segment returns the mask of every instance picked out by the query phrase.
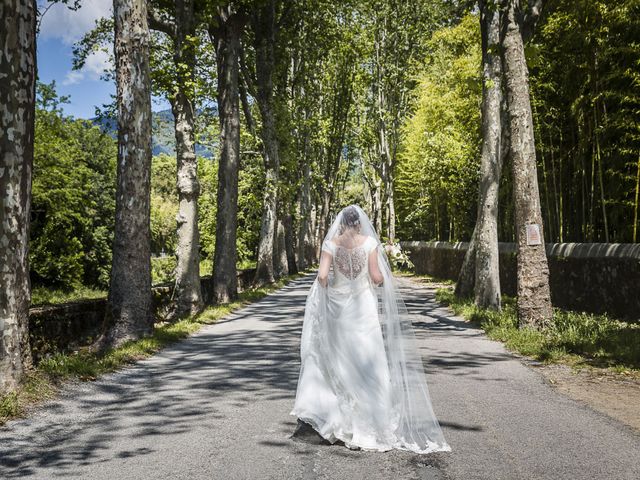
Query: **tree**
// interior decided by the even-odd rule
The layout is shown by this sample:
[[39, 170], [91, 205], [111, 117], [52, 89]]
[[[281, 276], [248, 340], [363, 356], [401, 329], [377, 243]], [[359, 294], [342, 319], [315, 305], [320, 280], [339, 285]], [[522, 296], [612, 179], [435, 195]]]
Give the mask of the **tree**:
[[403, 144], [399, 155], [396, 182], [397, 205], [399, 217], [399, 234], [408, 239], [429, 239], [455, 241], [468, 238], [472, 231], [478, 191], [477, 186], [481, 139], [480, 109], [482, 94], [481, 57], [481, 38], [478, 17], [470, 14], [464, 17], [459, 24], [441, 29], [434, 33], [427, 45], [429, 51], [422, 71], [417, 78], [419, 82], [413, 94], [412, 114], [405, 120], [402, 131]]
[[454, 19], [453, 8], [438, 1], [424, 1], [418, 2], [402, 0], [394, 1], [367, 0], [361, 4], [365, 25], [362, 34], [372, 37], [367, 39], [370, 49], [367, 68], [369, 76], [365, 100], [368, 111], [365, 117], [370, 129], [368, 136], [375, 147], [375, 154], [369, 156], [368, 166], [373, 168], [380, 182], [375, 192], [377, 196], [375, 208], [383, 207], [383, 212], [373, 211], [373, 218], [382, 217], [386, 236], [393, 243], [396, 235], [396, 169], [402, 141], [401, 134], [404, 121], [411, 113], [412, 99], [411, 91], [415, 88], [416, 66], [420, 65], [425, 53], [425, 41], [437, 25], [449, 18]]
[[502, 89], [502, 67], [499, 53], [500, 31], [500, 11], [494, 3], [481, 0], [479, 4], [482, 39], [482, 68], [483, 72], [482, 109], [482, 141], [477, 220], [456, 286], [456, 295], [467, 296], [475, 290], [475, 305], [486, 308], [500, 309], [501, 299], [499, 268], [498, 233], [498, 193], [504, 152], [502, 134], [501, 108], [503, 100]]
[[146, 2], [142, 0], [114, 0], [115, 46], [118, 130], [118, 153], [116, 199], [116, 214], [111, 279], [105, 321], [106, 331], [98, 342], [98, 347], [113, 346], [149, 335], [153, 328], [151, 287], [150, 244], [150, 178], [151, 156], [151, 113], [149, 51], [149, 34]]
[[255, 7], [251, 17], [251, 24], [254, 36], [255, 62], [255, 84], [256, 100], [258, 104], [261, 116], [261, 126], [260, 133], [263, 145], [263, 156], [266, 180], [263, 195], [263, 210], [256, 272], [254, 282], [257, 284], [272, 283], [275, 279], [274, 257], [276, 249], [278, 186], [278, 180], [280, 164], [279, 149], [276, 127], [276, 122], [273, 99], [273, 74], [276, 64], [275, 52], [276, 42], [277, 19], [276, 12], [280, 2], [276, 0], [267, 0], [263, 5]]
[[175, 302], [170, 316], [176, 318], [199, 313], [203, 308], [199, 269], [200, 259], [200, 238], [198, 226], [198, 200], [200, 189], [197, 170], [198, 164], [195, 149], [195, 84], [196, 52], [197, 44], [194, 0], [175, 0], [172, 5], [173, 20], [166, 18], [153, 8], [149, 8], [149, 21], [152, 28], [164, 33], [171, 39], [175, 72], [173, 88], [169, 88], [168, 96], [173, 112], [176, 144], [177, 182], [179, 209], [177, 216], [177, 233], [175, 286], [173, 296]]
[[64, 97], [59, 97], [56, 92], [55, 82], [44, 84], [37, 82], [36, 94], [35, 139], [30, 230], [30, 272], [32, 285], [70, 290], [81, 285], [108, 289], [114, 225], [117, 145], [114, 139], [87, 120], [77, 120], [63, 114], [60, 104], [69, 101]]
[[[549, 272], [546, 254], [536, 166], [536, 156], [533, 121], [529, 92], [528, 69], [525, 56], [523, 34], [531, 30], [533, 21], [538, 15], [541, 2], [535, 2], [531, 11], [523, 11], [520, 0], [503, 0], [501, 5], [504, 9], [505, 18], [502, 35], [502, 56], [507, 95], [510, 124], [510, 148], [512, 164], [516, 238], [517, 246], [517, 302], [518, 318], [520, 326], [545, 327], [552, 319], [552, 309], [549, 285]], [[521, 20], [526, 16], [529, 21]]]
[[231, 5], [217, 7], [214, 23], [209, 26], [210, 37], [215, 45], [218, 83], [218, 111], [220, 126], [220, 157], [218, 171], [217, 207], [216, 216], [216, 237], [213, 270], [213, 298], [215, 302], [226, 302], [237, 297], [237, 256], [238, 174], [240, 158], [240, 123], [239, 92], [239, 62], [240, 38], [246, 19], [244, 14]]
[[14, 390], [31, 362], [30, 350], [28, 340], [28, 313], [30, 294], [28, 247], [34, 136], [36, 61], [36, 3], [32, 0], [6, 0], [0, 6], [0, 76], [2, 80], [0, 84], [0, 339], [0, 393]]

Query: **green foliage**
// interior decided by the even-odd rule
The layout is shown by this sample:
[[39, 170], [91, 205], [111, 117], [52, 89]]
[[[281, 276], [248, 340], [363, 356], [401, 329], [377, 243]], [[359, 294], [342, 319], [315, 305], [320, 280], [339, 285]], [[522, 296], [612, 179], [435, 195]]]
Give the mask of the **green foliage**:
[[397, 174], [396, 193], [400, 235], [407, 239], [421, 239], [456, 240], [468, 237], [473, 228], [473, 216], [478, 165], [480, 138], [480, 126], [479, 110], [481, 100], [479, 20], [471, 14], [464, 17], [459, 25], [438, 30], [428, 44], [429, 52], [415, 92], [415, 112], [405, 123], [404, 136]]
[[579, 366], [589, 366], [640, 369], [640, 325], [628, 323], [613, 319], [605, 315], [598, 315], [554, 309], [553, 323], [543, 331], [527, 328], [518, 328], [518, 324], [515, 299], [504, 297], [502, 311], [480, 309], [470, 300], [460, 300], [454, 294], [452, 288], [443, 288], [438, 290], [436, 296], [437, 300], [450, 306], [455, 313], [481, 326], [490, 338], [504, 342], [509, 349], [545, 362], [566, 362]]
[[67, 99], [58, 97], [53, 83], [48, 85], [39, 84], [36, 117], [30, 249], [31, 275], [34, 286], [49, 286], [66, 290], [75, 288], [83, 284], [94, 287], [104, 288], [108, 285], [115, 204], [116, 148], [114, 140], [86, 121], [76, 120], [61, 113], [58, 105]]
[[546, 14], [527, 53], [530, 66], [532, 99], [534, 111], [543, 215], [545, 223], [545, 234], [553, 241], [601, 241], [624, 242], [637, 241], [638, 213], [637, 181], [639, 169], [640, 132], [640, 3], [636, 0], [589, 0], [578, 3], [567, 0], [552, 0], [545, 5]]
[[171, 282], [175, 277], [175, 270], [177, 261], [175, 256], [169, 255], [171, 256], [157, 257], [151, 257], [151, 264], [152, 284], [157, 284]]
[[[217, 205], [217, 188], [218, 162], [212, 159], [198, 158], [198, 175], [200, 186], [200, 194], [198, 203], [200, 243], [200, 252], [201, 260], [212, 260], [215, 246], [216, 217]], [[211, 274], [211, 268], [201, 272], [201, 274]]]
[[174, 253], [177, 241], [176, 230], [176, 217], [179, 210], [176, 183], [177, 168], [175, 157], [162, 154], [153, 157], [151, 167], [151, 249], [152, 255], [170, 255]]

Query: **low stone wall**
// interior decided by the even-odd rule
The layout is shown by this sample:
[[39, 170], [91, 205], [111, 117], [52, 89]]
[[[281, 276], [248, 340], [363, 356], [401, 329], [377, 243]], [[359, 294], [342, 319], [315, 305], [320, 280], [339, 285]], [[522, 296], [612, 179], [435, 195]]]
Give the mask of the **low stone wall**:
[[[640, 244], [571, 243], [553, 244], [548, 243], [546, 249], [550, 272], [550, 286], [553, 305], [564, 309], [597, 313], [607, 313], [619, 318], [640, 322]], [[426, 274], [445, 279], [457, 280], [458, 275], [468, 246], [466, 242], [451, 243], [447, 242], [402, 242], [400, 246], [407, 251], [419, 274]], [[516, 293], [516, 247], [514, 243], [500, 243], [500, 273], [502, 292], [513, 297]]]
[[[106, 298], [99, 299], [78, 301], [62, 304], [31, 307], [29, 314], [30, 342], [35, 363], [50, 354], [58, 352], [68, 352], [92, 343], [101, 332], [106, 305]], [[155, 316], [157, 321], [164, 319], [171, 301], [172, 283], [154, 285], [152, 291]], [[255, 269], [238, 271], [238, 282], [240, 291], [244, 290], [250, 286], [255, 273]], [[211, 303], [212, 285], [212, 279], [209, 275], [201, 278], [203, 294], [205, 303]]]

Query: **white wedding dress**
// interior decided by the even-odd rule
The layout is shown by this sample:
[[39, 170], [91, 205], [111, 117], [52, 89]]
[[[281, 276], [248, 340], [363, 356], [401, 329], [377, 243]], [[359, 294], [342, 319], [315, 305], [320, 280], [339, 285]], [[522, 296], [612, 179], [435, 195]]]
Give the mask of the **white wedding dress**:
[[[326, 350], [314, 350], [306, 359], [301, 371], [295, 404], [291, 414], [310, 424], [323, 437], [332, 443], [341, 440], [350, 448], [384, 451], [394, 448], [394, 419], [390, 418], [391, 410], [391, 383], [381, 328], [378, 316], [378, 300], [368, 272], [368, 255], [376, 252], [377, 242], [369, 236], [362, 244], [349, 250], [330, 241], [324, 242], [323, 249], [333, 255], [333, 276], [327, 287], [326, 297], [326, 337], [322, 343]], [[312, 342], [321, 340], [311, 337]]]
[[341, 439], [348, 448], [379, 451], [398, 449], [421, 453], [451, 450], [445, 439], [432, 408], [421, 355], [405, 305], [398, 291], [390, 266], [379, 239], [368, 217], [360, 207], [352, 205], [340, 211], [323, 240], [319, 272], [308, 294], [300, 344], [301, 364], [294, 406], [290, 414], [309, 424], [324, 438], [333, 444]]

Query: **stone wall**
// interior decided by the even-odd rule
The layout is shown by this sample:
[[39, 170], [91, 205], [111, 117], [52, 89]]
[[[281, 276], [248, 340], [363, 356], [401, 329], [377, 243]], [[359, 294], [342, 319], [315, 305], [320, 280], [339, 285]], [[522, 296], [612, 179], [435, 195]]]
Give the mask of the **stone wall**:
[[[564, 309], [597, 313], [606, 313], [619, 318], [640, 322], [640, 244], [568, 243], [561, 244], [546, 244], [546, 248], [550, 272], [550, 285], [553, 305]], [[402, 242], [402, 248], [407, 250], [418, 274], [428, 274], [439, 278], [456, 280], [461, 267], [468, 244], [464, 242], [455, 243], [443, 242]], [[514, 296], [516, 292], [516, 248], [514, 243], [500, 243], [500, 275], [503, 294]]]
[[[30, 341], [35, 362], [48, 355], [58, 352], [68, 352], [92, 343], [100, 334], [106, 306], [106, 299], [102, 299], [75, 301], [63, 304], [31, 307], [29, 314]], [[155, 315], [157, 321], [161, 321], [164, 317], [171, 301], [172, 283], [168, 283], [154, 286], [152, 290]], [[250, 286], [256, 269], [238, 271], [238, 282], [240, 292]], [[211, 302], [212, 280], [210, 276], [201, 277], [203, 296], [206, 304]]]

